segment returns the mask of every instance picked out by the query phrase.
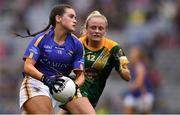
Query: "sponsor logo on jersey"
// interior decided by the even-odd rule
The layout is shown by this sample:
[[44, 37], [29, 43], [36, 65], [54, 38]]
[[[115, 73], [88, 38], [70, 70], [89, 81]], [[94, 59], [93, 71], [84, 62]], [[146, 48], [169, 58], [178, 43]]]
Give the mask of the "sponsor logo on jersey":
[[47, 49], [52, 49], [52, 46], [46, 45], [44, 45], [44, 48]]
[[64, 47], [55, 47], [56, 50], [57, 48], [57, 53], [59, 54], [63, 54], [62, 53], [64, 49]]
[[98, 70], [94, 69], [90, 68], [92, 69], [88, 68], [85, 68], [85, 77], [88, 79], [94, 80], [99, 79]]
[[73, 51], [69, 50], [68, 51], [68, 55], [72, 56], [73, 55]]
[[53, 46], [45, 45], [43, 46], [45, 50], [43, 51], [48, 52], [50, 52], [48, 53], [52, 52], [52, 47]]
[[67, 68], [71, 65], [69, 64], [59, 63], [52, 61], [51, 61], [47, 59], [40, 59], [40, 62], [48, 66], [56, 68]]

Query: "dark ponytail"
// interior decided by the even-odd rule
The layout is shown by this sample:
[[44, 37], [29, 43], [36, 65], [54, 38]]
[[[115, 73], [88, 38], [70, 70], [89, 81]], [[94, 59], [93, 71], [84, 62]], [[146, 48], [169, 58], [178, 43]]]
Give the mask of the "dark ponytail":
[[65, 9], [69, 8], [72, 9], [73, 9], [70, 5], [66, 4], [59, 4], [61, 5], [56, 5], [52, 10], [49, 16], [49, 23], [45, 28], [38, 32], [31, 34], [30, 30], [27, 28], [26, 31], [28, 35], [24, 36], [16, 33], [13, 34], [16, 36], [18, 36], [24, 38], [29, 37], [33, 37], [42, 32], [48, 31], [47, 30], [51, 27], [49, 26], [55, 27], [56, 25], [56, 18], [55, 20], [56, 15], [60, 15], [61, 16], [65, 13]]

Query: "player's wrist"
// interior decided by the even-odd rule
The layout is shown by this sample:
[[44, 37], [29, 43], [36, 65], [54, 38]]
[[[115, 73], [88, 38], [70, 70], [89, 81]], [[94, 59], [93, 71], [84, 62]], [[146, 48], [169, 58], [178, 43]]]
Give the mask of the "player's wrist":
[[80, 86], [76, 83], [75, 82], [76, 88], [77, 90], [79, 87]]
[[46, 76], [43, 74], [41, 77], [40, 81], [42, 81], [43, 82]]
[[48, 78], [49, 77], [43, 74], [40, 81], [44, 83], [46, 85], [48, 85], [48, 80], [49, 82]]

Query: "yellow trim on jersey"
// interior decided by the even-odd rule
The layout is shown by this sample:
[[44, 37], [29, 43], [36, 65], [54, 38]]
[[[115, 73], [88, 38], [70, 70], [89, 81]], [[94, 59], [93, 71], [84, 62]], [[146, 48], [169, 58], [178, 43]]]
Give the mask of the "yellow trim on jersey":
[[109, 51], [115, 46], [119, 44], [118, 43], [110, 39], [106, 38], [105, 38], [103, 43], [105, 44], [103, 44], [105, 48], [106, 47]]
[[41, 35], [34, 44], [34, 46], [36, 46], [37, 47], [39, 43], [42, 39], [43, 37], [49, 33], [51, 29], [49, 29], [44, 33], [46, 34]]
[[106, 64], [108, 59], [109, 59], [110, 53], [110, 51], [106, 48], [104, 48], [104, 49], [97, 59], [96, 60], [92, 66], [92, 68], [97, 68], [95, 69], [99, 70], [103, 69]]
[[49, 29], [44, 33], [47, 34], [49, 33], [51, 29]]
[[43, 34], [42, 36], [40, 36], [34, 44], [34, 46], [36, 46], [37, 47], [39, 43], [42, 39], [44, 36]]
[[33, 52], [30, 52], [30, 54], [28, 58], [32, 58], [34, 54]]
[[72, 36], [79, 40], [79, 39], [76, 35], [71, 33]]
[[28, 76], [26, 76], [24, 83], [24, 91], [26, 95], [27, 99], [31, 98], [32, 95], [29, 84], [30, 77]]
[[83, 43], [85, 47], [92, 51], [97, 51], [101, 49], [103, 47], [107, 48], [109, 51], [115, 46], [119, 44], [117, 43], [116, 42], [111, 40], [107, 38], [102, 38], [102, 44], [100, 48], [94, 48], [90, 46], [88, 46], [86, 40], [88, 39], [87, 36], [84, 36], [79, 39], [82, 43]]
[[83, 69], [83, 64], [80, 64], [80, 69], [83, 70], [84, 68]]
[[84, 36], [79, 39], [83, 44], [86, 48], [92, 51], [96, 51], [100, 50], [103, 46], [103, 42], [102, 45], [101, 44], [100, 48], [96, 48], [88, 46], [86, 40], [87, 42], [87, 36]]

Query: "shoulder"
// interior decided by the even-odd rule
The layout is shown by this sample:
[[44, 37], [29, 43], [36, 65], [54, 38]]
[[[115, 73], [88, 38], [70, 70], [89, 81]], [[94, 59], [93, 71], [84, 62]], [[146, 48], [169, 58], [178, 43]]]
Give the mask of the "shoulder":
[[79, 40], [77, 36], [71, 33], [71, 34], [68, 35], [70, 39], [74, 45], [77, 45], [80, 46], [78, 45], [82, 46], [82, 44], [80, 40]]
[[83, 36], [78, 39], [83, 43], [86, 39], [88, 37], [85, 36]]
[[45, 32], [43, 32], [35, 36], [32, 40], [32, 41], [34, 44], [34, 46], [38, 46], [39, 44], [42, 40], [45, 34]]
[[46, 38], [48, 38], [48, 36], [50, 33], [50, 31], [45, 31], [47, 32], [43, 32], [35, 36], [32, 40], [34, 42], [34, 46], [38, 46], [40, 44], [44, 41], [45, 41]]
[[80, 42], [77, 36], [76, 35], [71, 33], [71, 34], [68, 35], [75, 41], [78, 42]]
[[108, 38], [104, 38], [103, 43], [104, 47], [108, 49], [108, 50], [112, 50], [114, 47], [118, 47], [120, 45], [118, 43]]

